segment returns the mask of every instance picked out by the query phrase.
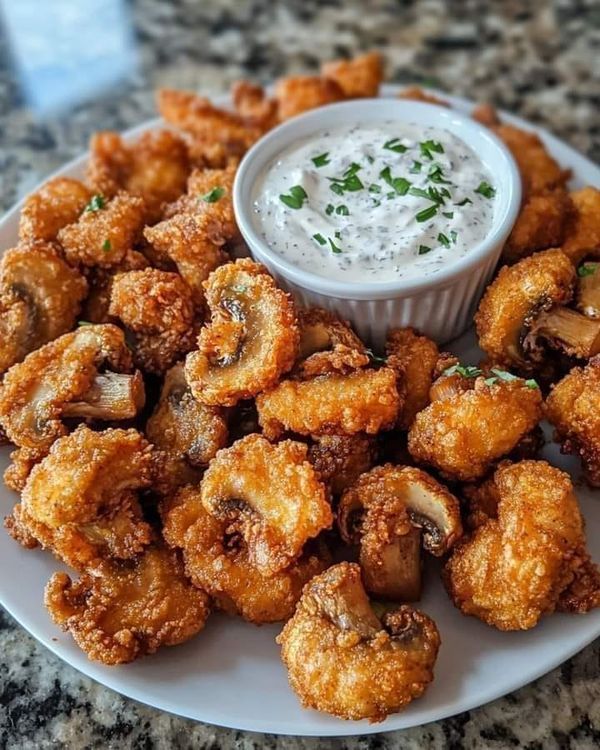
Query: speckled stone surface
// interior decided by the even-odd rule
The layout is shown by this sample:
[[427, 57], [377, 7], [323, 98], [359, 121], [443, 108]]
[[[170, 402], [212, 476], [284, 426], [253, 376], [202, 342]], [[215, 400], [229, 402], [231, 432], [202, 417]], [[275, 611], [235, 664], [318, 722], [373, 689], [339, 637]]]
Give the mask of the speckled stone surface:
[[[120, 0], [97, 0], [92, 14], [87, 3], [65, 0], [46, 4], [20, 0], [3, 6], [51, 9], [60, 23], [80, 30], [85, 22], [94, 32], [85, 40], [90, 88], [86, 98], [61, 111], [44, 115], [30, 111], [19, 73], [19, 45], [9, 31], [15, 18], [0, 18], [0, 209], [4, 210], [50, 172], [83, 150], [91, 131], [104, 128], [124, 129], [153, 115], [153, 89], [159, 85], [190, 87], [216, 94], [241, 75], [267, 82], [284, 73], [315, 70], [320, 60], [375, 47], [386, 53], [391, 81], [423, 82], [475, 99], [484, 99], [545, 125], [580, 150], [600, 162], [600, 3], [596, 0], [577, 0], [487, 3], [483, 0], [426, 1], [390, 0], [298, 0], [290, 2], [220, 0], [196, 2], [149, 0], [123, 4], [120, 22], [125, 28], [124, 42], [133, 44], [134, 67], [106, 90], [94, 89], [94, 74], [106, 68], [103, 59], [115, 31], [114, 10]], [[570, 661], [528, 687], [482, 708], [420, 728], [364, 738], [321, 740], [282, 738], [224, 730], [170, 716], [128, 700], [80, 675], [40, 646], [6, 614], [0, 614], [0, 748], [273, 748], [380, 749], [403, 748], [597, 748], [600, 744], [600, 642], [590, 646]], [[69, 32], [56, 35], [56, 25], [46, 38], [46, 55], [60, 57], [66, 75], [75, 75], [82, 62], [70, 59]]]

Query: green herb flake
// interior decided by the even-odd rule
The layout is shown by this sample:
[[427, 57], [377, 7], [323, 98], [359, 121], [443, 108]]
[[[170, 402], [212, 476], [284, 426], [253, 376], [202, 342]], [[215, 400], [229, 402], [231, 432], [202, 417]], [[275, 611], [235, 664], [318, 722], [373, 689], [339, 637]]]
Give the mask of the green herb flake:
[[445, 218], [452, 219], [454, 215], [455, 214], [451, 211], [447, 211], [449, 212], [442, 212], [442, 214]]
[[429, 193], [427, 191], [420, 188], [413, 188], [415, 187], [409, 189], [409, 194], [416, 197], [421, 197], [427, 199], [431, 198], [430, 197]]
[[441, 166], [436, 164], [431, 167], [428, 173], [428, 179], [434, 183], [445, 184], [452, 184], [449, 180], [445, 179], [442, 168]]
[[337, 215], [348, 216], [350, 213], [348, 207], [344, 204], [340, 204], [336, 209], [336, 213]]
[[577, 271], [577, 275], [583, 278], [592, 275], [596, 272], [597, 268], [597, 264], [593, 263], [589, 264], [585, 263], [578, 267]]
[[466, 378], [475, 378], [482, 374], [481, 369], [475, 366], [465, 366], [458, 364], [456, 364], [444, 370], [442, 374], [444, 376], [450, 376], [456, 374], [458, 374]]
[[331, 237], [328, 238], [328, 239], [331, 249], [334, 254], [338, 254], [342, 253], [342, 249], [337, 245]]
[[90, 326], [94, 325], [93, 323], [85, 320], [81, 320], [76, 324], [80, 327]]
[[392, 187], [397, 194], [403, 196], [407, 194], [411, 186], [410, 181], [402, 177], [393, 177], [389, 167], [385, 167], [380, 173], [380, 177], [391, 187]]
[[429, 246], [420, 244], [418, 250], [418, 255], [423, 255], [428, 253], [433, 249]]
[[385, 365], [388, 358], [380, 356], [376, 354], [369, 348], [365, 348], [365, 352], [373, 364], [381, 365]]
[[493, 198], [495, 196], [496, 192], [495, 188], [485, 181], [482, 181], [479, 185], [474, 192], [480, 194], [485, 197], [489, 199]]
[[313, 239], [320, 245], [322, 246], [326, 244], [326, 240], [321, 233], [317, 233], [313, 235]]
[[86, 206], [84, 210], [87, 212], [94, 212], [98, 211], [102, 209], [106, 206], [106, 200], [102, 194], [96, 194], [92, 196], [89, 202]]
[[201, 197], [201, 201], [208, 203], [214, 203], [221, 199], [225, 195], [226, 189], [220, 186], [216, 186], [208, 192]]
[[450, 247], [450, 241], [448, 237], [444, 234], [440, 232], [437, 237], [438, 242], [439, 242], [444, 246], [447, 248]]
[[432, 205], [418, 212], [415, 217], [416, 221], [421, 223], [427, 221], [435, 216], [436, 212], [437, 214], [438, 206], [436, 205]]
[[373, 184], [369, 186], [368, 191], [374, 193], [380, 193], [381, 191], [381, 186], [377, 184]]
[[290, 208], [297, 210], [301, 208], [308, 197], [307, 193], [301, 185], [296, 185], [291, 187], [288, 194], [281, 194], [279, 197], [284, 204]]
[[109, 239], [105, 239], [103, 243], [102, 244], [102, 249], [105, 253], [106, 252], [110, 251], [112, 247], [111, 242]]
[[375, 160], [373, 156], [369, 155], [366, 156], [368, 162], [371, 164], [373, 164]]
[[330, 163], [329, 156], [329, 152], [325, 152], [311, 159], [315, 167], [319, 168], [326, 165]]
[[526, 387], [532, 389], [539, 389], [539, 385], [535, 379], [526, 379], [525, 382]]
[[413, 161], [413, 165], [409, 171], [414, 174], [422, 172], [421, 171], [422, 167], [422, 163], [418, 161], [414, 160], [416, 161]]
[[242, 284], [238, 284], [231, 287], [233, 291], [239, 294], [244, 294], [248, 291], [248, 287], [246, 285]]
[[341, 184], [335, 183], [330, 184], [330, 188], [335, 194], [339, 195], [343, 195], [344, 193], [344, 189]]
[[451, 240], [453, 244], [456, 244], [457, 238], [457, 233], [455, 230], [451, 230], [450, 235]]
[[485, 381], [486, 385], [493, 385], [499, 381], [510, 382], [518, 380], [519, 378], [511, 373], [497, 368], [491, 368], [491, 372], [493, 373], [493, 377], [488, 377]]
[[431, 140], [429, 140], [419, 143], [421, 155], [430, 160], [434, 160], [433, 159], [432, 151], [434, 153], [444, 153], [444, 149], [441, 143]]
[[333, 204], [329, 203], [330, 204], [327, 204], [325, 211], [326, 215], [330, 216], [333, 212], [334, 212], [335, 208]]
[[384, 143], [383, 148], [398, 153], [404, 153], [407, 151], [407, 147], [401, 144], [399, 138], [396, 137], [391, 139]]
[[465, 197], [462, 201], [454, 203], [454, 205], [462, 207], [468, 204], [472, 204], [473, 202], [470, 198], [466, 197]]

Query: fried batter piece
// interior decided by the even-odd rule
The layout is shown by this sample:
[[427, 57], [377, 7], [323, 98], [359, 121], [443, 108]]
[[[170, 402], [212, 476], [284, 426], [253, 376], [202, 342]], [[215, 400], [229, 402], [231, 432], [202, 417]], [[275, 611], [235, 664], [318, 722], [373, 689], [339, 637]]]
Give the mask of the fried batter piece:
[[414, 85], [406, 88], [398, 94], [398, 98], [422, 102], [446, 107], [450, 107], [448, 102], [426, 91], [418, 86]]
[[584, 367], [575, 367], [561, 380], [553, 388], [546, 401], [546, 416], [555, 429], [555, 439], [559, 441], [563, 452], [578, 455], [582, 461], [585, 477], [591, 486], [600, 488], [600, 357], [596, 356]]
[[28, 355], [23, 362], [15, 365], [7, 372], [0, 387], [0, 421], [9, 439], [23, 451], [21, 459], [36, 460], [46, 455], [53, 442], [68, 431], [62, 420], [67, 417], [109, 421], [134, 418], [143, 405], [145, 398], [143, 379], [139, 373], [133, 373], [133, 364], [122, 331], [113, 325], [86, 325], [71, 333], [66, 334]]
[[287, 120], [308, 110], [343, 100], [346, 96], [340, 84], [330, 78], [319, 76], [289, 76], [280, 80], [276, 83], [274, 95], [277, 104], [279, 120]]
[[112, 283], [108, 314], [122, 323], [129, 335], [135, 365], [144, 371], [156, 374], [163, 374], [194, 347], [196, 335], [194, 323], [194, 307], [190, 290], [179, 274], [149, 268], [144, 270], [126, 272], [116, 275]]
[[377, 453], [375, 439], [371, 436], [359, 434], [349, 436], [329, 435], [315, 437], [314, 441], [309, 447], [308, 457], [319, 475], [322, 482], [326, 484], [333, 496], [337, 497], [348, 487], [354, 483], [361, 474], [371, 469], [375, 462]]
[[234, 109], [248, 124], [256, 126], [265, 132], [277, 124], [277, 105], [276, 101], [268, 97], [264, 89], [260, 86], [246, 80], [241, 80], [234, 83], [231, 88], [231, 97]]
[[305, 583], [326, 568], [330, 561], [327, 551], [319, 547], [313, 551], [310, 545], [294, 563], [276, 573], [265, 573], [252, 563], [242, 536], [228, 531], [229, 521], [216, 519], [204, 509], [197, 488], [188, 486], [180, 490], [178, 494], [162, 503], [163, 535], [169, 545], [182, 549], [186, 573], [195, 585], [208, 592], [219, 608], [230, 614], [238, 614], [248, 621], [257, 624], [285, 621], [292, 615]]
[[87, 181], [95, 193], [111, 198], [120, 190], [143, 198], [146, 208], [145, 219], [151, 223], [160, 217], [162, 205], [176, 199], [184, 191], [189, 170], [189, 161], [186, 145], [178, 135], [168, 130], [153, 130], [143, 133], [134, 143], [126, 143], [118, 133], [110, 131], [96, 132], [92, 137], [90, 145], [90, 157], [87, 169]]
[[20, 214], [19, 227], [19, 239], [26, 242], [35, 240], [52, 241], [56, 239], [59, 231], [64, 227], [77, 221], [79, 217], [91, 198], [91, 193], [86, 186], [77, 180], [66, 177], [59, 177], [48, 181], [37, 191], [29, 195], [25, 200]]
[[227, 444], [228, 431], [222, 408], [204, 405], [194, 398], [185, 379], [183, 364], [179, 363], [169, 370], [166, 374], [157, 406], [146, 424], [146, 436], [154, 444], [156, 465], [153, 488], [161, 494], [165, 495], [186, 484], [196, 484], [200, 481], [202, 470], [216, 454], [218, 450]]
[[440, 643], [440, 636], [434, 622], [428, 616], [405, 605], [386, 614], [381, 621], [373, 612], [362, 584], [359, 565], [344, 562], [334, 566], [314, 578], [306, 585], [294, 615], [286, 624], [276, 640], [282, 646], [282, 659], [287, 668], [289, 681], [304, 707], [317, 709], [345, 719], [381, 721], [422, 695], [433, 678], [433, 670]]
[[544, 251], [523, 259], [511, 267], [504, 267], [486, 290], [475, 316], [475, 322], [480, 346], [494, 363], [510, 367], [516, 364], [522, 372], [534, 369], [539, 358], [538, 337], [542, 336], [549, 341], [559, 342], [571, 352], [582, 354], [594, 347], [595, 335], [588, 336], [589, 327], [583, 315], [561, 308], [572, 299], [576, 274], [575, 269], [565, 254], [556, 248]]
[[401, 400], [396, 383], [396, 373], [390, 368], [383, 367], [377, 370], [367, 369], [357, 370], [349, 374], [337, 374], [323, 375], [306, 381], [284, 380], [272, 389], [261, 393], [256, 400], [260, 421], [264, 434], [270, 439], [277, 439], [286, 429], [301, 435], [351, 435], [362, 432], [369, 434], [375, 434], [394, 425], [401, 405]]
[[529, 387], [522, 379], [489, 381], [479, 376], [471, 389], [433, 402], [416, 416], [408, 433], [408, 450], [415, 460], [435, 467], [444, 476], [452, 480], [469, 481], [482, 477], [494, 462], [511, 452], [523, 437], [533, 430], [542, 417], [542, 396], [538, 387]]
[[298, 319], [300, 334], [299, 354], [294, 369], [294, 375], [302, 379], [307, 379], [321, 375], [337, 373], [348, 373], [356, 369], [367, 366], [371, 361], [362, 342], [347, 323], [328, 311], [320, 308], [313, 307], [299, 310]]
[[[475, 530], [456, 545], [444, 571], [445, 584], [454, 603], [465, 614], [472, 615], [501, 630], [525, 630], [534, 627], [542, 616], [555, 610], [562, 594], [573, 582], [577, 571], [589, 559], [586, 552], [582, 518], [569, 476], [543, 461], [524, 461], [514, 464], [503, 464], [494, 475], [497, 497], [497, 516], [482, 521]], [[590, 590], [586, 587], [587, 602], [593, 602]]]
[[132, 247], [137, 238], [141, 235], [145, 213], [145, 202], [139, 197], [120, 192], [107, 202], [100, 196], [95, 196], [96, 202], [90, 204], [90, 210], [85, 209], [77, 222], [63, 228], [58, 232], [58, 239], [63, 248], [67, 261], [73, 265], [109, 268], [122, 262], [125, 255]]
[[111, 557], [125, 559], [135, 556], [151, 541], [151, 528], [143, 519], [137, 496], [138, 491], [150, 485], [152, 457], [150, 444], [135, 430], [108, 429], [103, 432], [95, 432], [83, 425], [71, 434], [57, 440], [46, 457], [30, 471], [20, 502], [4, 523], [17, 542], [24, 538], [27, 547], [32, 538], [66, 564], [80, 571], [97, 559]]
[[338, 60], [324, 63], [321, 68], [321, 75], [326, 79], [332, 80], [339, 85], [345, 97], [350, 99], [368, 97], [378, 97], [379, 88], [383, 78], [383, 62], [380, 53], [373, 51], [355, 57], [349, 60]]
[[307, 458], [307, 445], [289, 440], [273, 445], [260, 435], [253, 434], [241, 439], [228, 448], [220, 450], [210, 464], [201, 482], [201, 499], [204, 507], [216, 520], [227, 523], [227, 533], [243, 537], [249, 560], [259, 571], [278, 573], [299, 557], [306, 542], [333, 524], [333, 517], [324, 486]]
[[600, 252], [600, 190], [590, 186], [572, 193], [571, 198], [575, 208], [575, 215], [565, 241], [562, 245], [563, 252], [576, 264], [586, 256], [591, 255], [598, 256]]
[[150, 265], [148, 260], [141, 252], [134, 250], [128, 250], [121, 262], [109, 268], [93, 268], [87, 269], [86, 277], [89, 285], [89, 292], [82, 309], [82, 316], [85, 321], [92, 323], [106, 323], [111, 322], [108, 311], [110, 303], [112, 284], [116, 275], [124, 272], [147, 269]]
[[79, 312], [81, 303], [87, 292], [87, 285], [85, 279], [61, 259], [53, 245], [45, 242], [30, 242], [5, 251], [0, 262], [0, 375], [16, 363], [21, 361], [27, 354], [71, 329]]
[[408, 429], [412, 423], [416, 414], [427, 406], [429, 402], [429, 394], [440, 355], [437, 345], [431, 339], [420, 335], [412, 328], [390, 330], [386, 344], [386, 364], [397, 372], [405, 398], [397, 423], [398, 429]]
[[158, 545], [154, 545], [132, 560], [126, 562], [104, 561], [84, 574], [74, 583], [66, 573], [55, 573], [47, 584], [45, 592], [45, 604], [54, 622], [70, 633], [78, 645], [90, 659], [109, 665], [128, 663], [146, 654], [152, 654], [162, 646], [172, 646], [185, 642], [202, 630], [210, 612], [208, 595], [188, 582], [177, 554]]
[[198, 344], [199, 350], [189, 354], [186, 360], [186, 378], [195, 397], [208, 405], [232, 406], [242, 399], [250, 398], [275, 384], [281, 375], [291, 369], [296, 358], [299, 338], [294, 306], [290, 296], [278, 288], [263, 266], [247, 259], [241, 259], [217, 268], [205, 283], [206, 297], [211, 313], [211, 322], [201, 329]]
[[462, 534], [462, 529], [459, 502], [446, 488], [420, 469], [406, 466], [402, 467], [388, 464], [375, 468], [364, 474], [343, 494], [338, 507], [337, 519], [342, 539], [348, 544], [358, 546], [359, 560], [366, 590], [378, 598], [400, 601], [415, 601], [420, 598], [422, 589], [421, 570], [421, 546], [436, 557], [446, 554]]

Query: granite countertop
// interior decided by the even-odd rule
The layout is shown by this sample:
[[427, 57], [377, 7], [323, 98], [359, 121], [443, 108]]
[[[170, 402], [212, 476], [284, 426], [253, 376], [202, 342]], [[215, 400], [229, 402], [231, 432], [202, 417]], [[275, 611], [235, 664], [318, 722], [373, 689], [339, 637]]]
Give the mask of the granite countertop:
[[[600, 162], [600, 7], [597, 0], [486, 3], [482, 0], [424, 0], [420, 2], [393, 0], [293, 0], [289, 2], [220, 0], [207, 1], [97, 0], [91, 15], [88, 4], [60, 0], [41, 6], [33, 0], [3, 4], [0, 16], [0, 210], [4, 210], [50, 172], [81, 152], [93, 130], [130, 127], [153, 115], [153, 89], [159, 85], [196, 88], [214, 94], [242, 75], [266, 82], [284, 73], [316, 70], [320, 61], [376, 47], [386, 53], [391, 81], [429, 83], [456, 94], [489, 101], [546, 126], [580, 150]], [[420, 728], [376, 736], [338, 740], [298, 740], [226, 730], [178, 718], [125, 699], [76, 672], [41, 646], [6, 614], [0, 612], [0, 748], [260, 748], [465, 748], [597, 748], [600, 744], [600, 642], [594, 643], [561, 667], [519, 691], [479, 709]]]

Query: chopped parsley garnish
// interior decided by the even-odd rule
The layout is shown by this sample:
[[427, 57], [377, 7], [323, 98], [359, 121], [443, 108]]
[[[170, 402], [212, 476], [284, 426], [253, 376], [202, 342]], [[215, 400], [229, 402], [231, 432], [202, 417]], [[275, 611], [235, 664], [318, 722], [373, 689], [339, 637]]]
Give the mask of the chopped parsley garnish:
[[450, 235], [451, 240], [453, 244], [456, 244], [457, 238], [457, 233], [455, 230], [451, 230]]
[[428, 173], [428, 179], [434, 183], [445, 184], [452, 184], [449, 180], [445, 179], [441, 166], [436, 164], [437, 165], [432, 166]]
[[318, 244], [322, 246], [326, 244], [326, 240], [321, 233], [317, 233], [313, 235], [313, 239], [315, 239], [318, 243]]
[[81, 327], [94, 325], [93, 323], [85, 320], [81, 320], [79, 321], [78, 321], [77, 325]]
[[427, 199], [438, 205], [445, 205], [445, 197], [449, 197], [448, 191], [444, 188], [438, 190], [436, 187], [431, 186], [426, 190], [419, 188], [411, 188], [409, 193], [417, 197], [422, 197]]
[[398, 153], [403, 153], [407, 151], [407, 147], [401, 144], [399, 138], [396, 137], [389, 140], [384, 144], [383, 148]]
[[487, 385], [493, 385], [499, 381], [510, 382], [520, 379], [518, 377], [509, 372], [495, 368], [491, 368], [491, 372], [492, 372], [494, 376], [486, 378], [485, 383]]
[[376, 193], [380, 193], [381, 191], [381, 186], [377, 184], [372, 184], [368, 187], [369, 192]]
[[444, 149], [441, 143], [431, 140], [427, 140], [419, 144], [421, 153], [426, 159], [433, 160], [432, 152], [437, 153], [444, 153]]
[[387, 358], [377, 355], [370, 349], [366, 347], [365, 351], [367, 355], [370, 359], [373, 364], [378, 364], [383, 365], [387, 363]]
[[454, 215], [455, 214], [451, 211], [447, 211], [449, 212], [442, 212], [442, 214], [445, 218], [452, 219]]
[[437, 237], [437, 239], [440, 243], [446, 247], [450, 247], [450, 241], [449, 239], [444, 233], [440, 232]]
[[325, 152], [311, 159], [315, 167], [319, 168], [326, 165], [330, 163], [329, 156], [329, 152]]
[[301, 185], [296, 185], [291, 187], [288, 194], [281, 194], [279, 197], [282, 202], [288, 207], [296, 210], [301, 208], [308, 197], [306, 192]]
[[479, 185], [474, 192], [480, 194], [489, 199], [493, 198], [495, 196], [496, 192], [495, 188], [485, 181], [482, 181]]
[[410, 181], [402, 177], [393, 177], [391, 173], [390, 167], [385, 167], [380, 173], [380, 177], [391, 187], [392, 187], [397, 194], [402, 196], [407, 194], [411, 185]]
[[413, 165], [409, 171], [414, 174], [416, 173], [420, 173], [422, 168], [422, 163], [418, 161], [414, 160], [416, 161], [413, 161]]
[[437, 205], [432, 205], [418, 212], [415, 217], [418, 223], [424, 222], [432, 218], [437, 213], [438, 207]]
[[337, 239], [341, 239], [341, 234], [339, 230], [337, 231], [336, 231], [334, 235], [336, 238]]
[[444, 370], [442, 374], [444, 376], [450, 376], [456, 374], [458, 374], [466, 378], [475, 378], [482, 374], [481, 369], [475, 366], [465, 366], [458, 364], [456, 364]]
[[104, 208], [106, 204], [106, 200], [102, 194], [96, 194], [92, 196], [89, 202], [86, 206], [84, 210], [87, 212], [95, 212], [100, 210]]
[[346, 191], [352, 192], [360, 190], [364, 188], [364, 186], [357, 174], [357, 173], [362, 167], [354, 161], [346, 170], [343, 174], [342, 178], [334, 177], [327, 178], [331, 183], [330, 188], [335, 194], [342, 195]]
[[[331, 249], [333, 253], [338, 254], [342, 253], [342, 249], [337, 245], [331, 237], [328, 238], [328, 239]], [[338, 232], [335, 237], [339, 239], [337, 236]]]
[[472, 204], [473, 201], [470, 198], [466, 197], [462, 200], [462, 201], [454, 203], [454, 205], [459, 206], [464, 206], [468, 204]]
[[432, 249], [432, 248], [426, 245], [420, 244], [422, 245], [419, 245], [418, 253], [419, 255], [423, 255], [429, 253]]
[[336, 209], [336, 214], [339, 215], [348, 216], [350, 213], [348, 207], [344, 204], [340, 204]]
[[325, 211], [326, 215], [331, 215], [334, 211], [334, 205], [330, 203], [328, 204], [327, 205]]
[[539, 386], [536, 380], [534, 379], [529, 379], [525, 380], [525, 386], [531, 389], [539, 388]]
[[368, 162], [371, 164], [373, 164], [375, 160], [373, 159], [375, 158], [370, 155], [367, 155], [366, 157]]
[[577, 272], [578, 277], [586, 277], [594, 274], [597, 269], [597, 265], [593, 263], [592, 264], [584, 263], [578, 267]]
[[422, 197], [427, 199], [431, 199], [429, 194], [426, 190], [419, 188], [414, 188], [414, 187], [409, 190], [409, 194], [414, 196], [417, 197]]
[[343, 195], [344, 193], [344, 189], [341, 184], [335, 183], [331, 183], [330, 188], [331, 190], [338, 195]]
[[111, 242], [109, 239], [105, 239], [103, 243], [102, 244], [102, 249], [105, 253], [106, 252], [110, 251], [112, 247]]
[[207, 203], [214, 203], [221, 199], [225, 193], [225, 188], [220, 186], [216, 186], [208, 192], [202, 196], [201, 195], [201, 200]]

